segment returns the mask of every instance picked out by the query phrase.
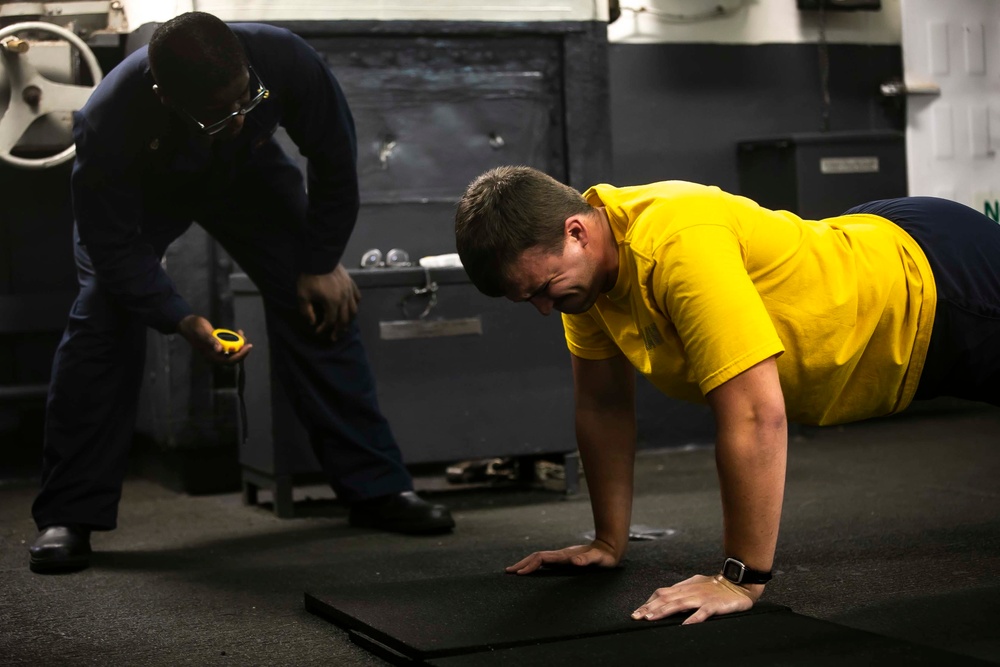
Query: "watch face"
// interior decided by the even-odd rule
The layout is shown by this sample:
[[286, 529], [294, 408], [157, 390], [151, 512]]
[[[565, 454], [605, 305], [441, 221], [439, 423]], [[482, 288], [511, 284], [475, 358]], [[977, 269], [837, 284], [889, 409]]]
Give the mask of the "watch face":
[[745, 565], [734, 559], [730, 558], [725, 561], [723, 572], [723, 576], [727, 579], [735, 583], [741, 583], [745, 570]]

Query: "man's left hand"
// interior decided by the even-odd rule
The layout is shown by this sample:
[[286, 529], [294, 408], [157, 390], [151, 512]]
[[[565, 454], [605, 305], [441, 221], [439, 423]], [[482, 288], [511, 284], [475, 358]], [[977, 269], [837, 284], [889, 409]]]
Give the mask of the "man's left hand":
[[644, 605], [633, 612], [632, 618], [636, 620], [658, 620], [679, 612], [695, 610], [693, 614], [682, 623], [686, 625], [701, 622], [712, 616], [749, 610], [760, 596], [760, 592], [754, 593], [723, 578], [721, 574], [713, 576], [698, 575], [669, 587], [657, 589]]
[[338, 332], [344, 329], [356, 315], [361, 296], [360, 291], [344, 267], [340, 263], [331, 273], [319, 275], [303, 274], [299, 276], [297, 284], [297, 293], [300, 311], [313, 327], [318, 335], [328, 335], [332, 340], [336, 340]]

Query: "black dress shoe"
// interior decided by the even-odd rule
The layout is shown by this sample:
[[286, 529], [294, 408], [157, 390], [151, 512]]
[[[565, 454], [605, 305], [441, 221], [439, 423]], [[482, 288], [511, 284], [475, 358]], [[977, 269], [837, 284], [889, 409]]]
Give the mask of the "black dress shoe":
[[55, 525], [44, 528], [29, 549], [30, 557], [29, 567], [33, 572], [46, 574], [47, 573], [66, 572], [88, 568], [91, 551], [90, 540], [90, 530], [82, 527], [66, 525]]
[[447, 532], [453, 528], [455, 523], [448, 509], [443, 506], [429, 503], [410, 490], [353, 503], [350, 509], [349, 522], [352, 526], [376, 528], [382, 530], [410, 534], [422, 534]]

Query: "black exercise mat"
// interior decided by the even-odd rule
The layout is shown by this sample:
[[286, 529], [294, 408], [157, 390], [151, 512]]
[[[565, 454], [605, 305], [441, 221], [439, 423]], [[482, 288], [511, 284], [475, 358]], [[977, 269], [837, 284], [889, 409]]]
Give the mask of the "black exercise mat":
[[[682, 579], [660, 571], [653, 577], [649, 568], [638, 567], [589, 572], [575, 577], [557, 570], [522, 576], [494, 573], [358, 586], [342, 586], [304, 595], [306, 608], [343, 628], [362, 634], [373, 651], [381, 647], [381, 656], [391, 660], [395, 657], [417, 660], [612, 633], [632, 633], [656, 627], [680, 624], [688, 614], [679, 614], [657, 622], [631, 620], [630, 615], [655, 590], [656, 582]], [[740, 616], [763, 614], [788, 608], [762, 602]]]
[[[725, 616], [692, 626], [656, 626], [645, 631], [615, 634], [430, 659], [422, 664], [438, 667], [491, 667], [495, 666], [546, 667], [600, 665], [696, 665], [700, 667], [839, 667], [846, 665], [911, 665], [964, 666], [993, 664], [942, 650], [911, 643], [796, 614], [788, 610], [759, 615]], [[405, 660], [392, 657], [357, 632], [350, 639], [395, 664], [406, 664]]]

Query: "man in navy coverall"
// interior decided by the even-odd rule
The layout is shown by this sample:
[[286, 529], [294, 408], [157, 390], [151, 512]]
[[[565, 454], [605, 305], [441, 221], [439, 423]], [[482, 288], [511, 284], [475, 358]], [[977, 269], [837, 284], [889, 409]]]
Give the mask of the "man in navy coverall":
[[[76, 160], [71, 181], [80, 290], [55, 359], [47, 408], [42, 487], [32, 509], [40, 533], [30, 551], [30, 568], [38, 573], [82, 568], [89, 564], [91, 530], [114, 530], [135, 419], [145, 355], [146, 327], [180, 335], [214, 363], [237, 363], [251, 348], [227, 357], [212, 335], [213, 324], [192, 310], [160, 266], [165, 249], [195, 221], [216, 238], [258, 287], [264, 299], [273, 370], [308, 429], [315, 452], [337, 496], [350, 504], [350, 524], [408, 533], [447, 531], [455, 525], [447, 509], [417, 497], [393, 435], [377, 404], [374, 382], [354, 318], [361, 294], [340, 262], [359, 209], [354, 126], [343, 92], [322, 59], [310, 46], [289, 31], [259, 24], [227, 25], [209, 14], [190, 11], [159, 26], [148, 46], [130, 55], [104, 79], [75, 119]], [[308, 197], [301, 172], [272, 137], [281, 124], [308, 160]]]

